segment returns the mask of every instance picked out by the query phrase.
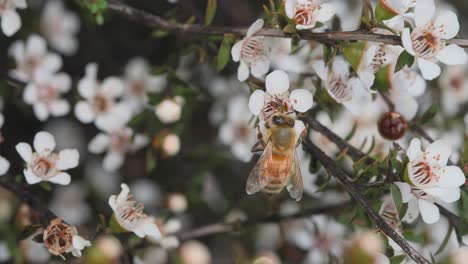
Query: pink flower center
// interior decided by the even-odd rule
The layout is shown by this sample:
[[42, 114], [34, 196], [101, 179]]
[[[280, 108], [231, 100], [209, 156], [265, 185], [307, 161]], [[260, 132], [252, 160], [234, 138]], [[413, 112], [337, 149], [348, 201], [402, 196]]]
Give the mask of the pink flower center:
[[12, 4], [10, 0], [0, 0], [0, 14], [1, 14], [5, 11], [12, 8]]
[[67, 252], [70, 247], [72, 247], [72, 241], [73, 237], [72, 228], [66, 224], [60, 223], [52, 223], [44, 232], [44, 245], [48, 248], [50, 252], [56, 255], [62, 254]]
[[422, 161], [413, 165], [413, 179], [417, 181], [420, 184], [425, 185], [431, 182], [434, 176], [435, 175], [431, 172], [431, 168], [430, 165], [426, 162]]
[[296, 25], [311, 25], [315, 24], [315, 14], [317, 10], [320, 10], [321, 6], [314, 7], [312, 0], [311, 2], [303, 4], [298, 5], [295, 10], [294, 18], [293, 19]]
[[262, 57], [264, 50], [265, 47], [264, 42], [264, 37], [257, 36], [253, 36], [244, 40], [244, 41], [241, 48], [241, 57], [250, 63], [258, 60]]
[[[416, 29], [412, 32], [411, 36], [411, 40], [413, 45], [413, 48], [417, 56], [426, 59], [430, 59], [437, 55], [443, 46], [444, 42], [438, 35], [436, 30], [433, 24], [431, 24], [421, 29]], [[439, 33], [443, 32], [443, 28], [441, 28]]]
[[38, 101], [42, 102], [46, 104], [49, 104], [59, 98], [59, 94], [58, 90], [54, 87], [48, 84], [44, 84], [46, 85], [38, 85], [37, 91], [38, 93]]
[[115, 151], [117, 151], [123, 153], [126, 151], [129, 144], [131, 134], [125, 129], [121, 129], [121, 130], [113, 132], [111, 135], [111, 149]]
[[340, 77], [334, 77], [329, 80], [328, 85], [328, 90], [329, 92], [336, 101], [340, 103], [348, 100], [351, 99], [352, 93], [352, 88]]
[[131, 93], [136, 96], [139, 97], [146, 95], [146, 86], [144, 81], [140, 80], [135, 80], [131, 82], [130, 89]]
[[110, 107], [111, 107], [111, 103], [108, 97], [100, 93], [96, 93], [92, 100], [92, 104], [93, 108], [96, 113], [105, 113], [105, 112], [109, 111]]
[[384, 50], [385, 45], [379, 45], [379, 49], [378, 51], [373, 58], [371, 65], [373, 69], [374, 73], [377, 73], [381, 66], [388, 63], [387, 52], [386, 54], [385, 48]]
[[117, 206], [117, 214], [119, 221], [123, 226], [125, 228], [129, 229], [133, 229], [135, 225], [138, 221], [143, 220], [147, 218], [147, 215], [143, 212], [144, 208], [142, 204], [135, 201], [135, 200], [132, 194], [128, 195], [127, 200], [124, 204], [120, 205]]
[[277, 95], [274, 95], [269, 101], [265, 103], [263, 108], [262, 111], [264, 118], [264, 120], [266, 120], [271, 116], [276, 113], [280, 112], [281, 113], [291, 113], [293, 110], [290, 100]]
[[37, 154], [38, 153], [34, 153], [31, 165], [32, 172], [38, 177], [42, 179], [48, 179], [56, 175], [57, 171], [55, 167], [55, 164], [58, 158], [56, 154], [52, 153], [46, 156]]

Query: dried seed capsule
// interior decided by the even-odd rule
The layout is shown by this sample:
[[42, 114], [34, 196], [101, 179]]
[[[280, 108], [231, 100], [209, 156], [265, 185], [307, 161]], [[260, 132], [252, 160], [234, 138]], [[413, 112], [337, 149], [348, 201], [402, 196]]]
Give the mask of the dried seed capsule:
[[408, 124], [404, 117], [400, 113], [394, 112], [388, 112], [383, 114], [381, 118], [379, 119], [378, 124], [378, 130], [382, 137], [389, 140], [398, 140], [404, 136], [408, 128]]

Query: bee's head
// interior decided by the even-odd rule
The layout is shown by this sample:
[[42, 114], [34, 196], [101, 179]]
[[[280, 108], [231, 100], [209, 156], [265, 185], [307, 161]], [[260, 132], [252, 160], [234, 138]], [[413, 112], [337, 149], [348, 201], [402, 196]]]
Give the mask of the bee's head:
[[275, 114], [271, 116], [270, 120], [270, 124], [274, 127], [294, 127], [295, 121], [296, 120], [292, 117], [288, 115], [284, 114]]

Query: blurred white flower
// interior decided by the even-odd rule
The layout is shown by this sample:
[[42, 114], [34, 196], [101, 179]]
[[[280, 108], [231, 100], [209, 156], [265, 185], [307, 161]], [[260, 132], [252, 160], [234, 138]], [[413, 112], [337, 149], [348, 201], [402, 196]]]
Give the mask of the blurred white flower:
[[313, 104], [313, 96], [311, 92], [305, 89], [296, 89], [289, 93], [290, 84], [288, 75], [283, 71], [275, 70], [266, 77], [266, 92], [261, 90], [257, 90], [250, 95], [248, 106], [251, 112], [255, 115], [263, 114], [260, 116], [266, 121], [272, 113], [279, 111], [286, 113], [294, 112], [295, 111], [303, 113], [309, 110]]
[[35, 152], [33, 152], [31, 147], [29, 144], [22, 142], [16, 145], [16, 149], [22, 158], [26, 163], [27, 167], [24, 171], [24, 175], [28, 184], [35, 184], [44, 181], [62, 185], [68, 185], [71, 180], [71, 175], [63, 171], [78, 167], [79, 157], [79, 152], [75, 149], [66, 149], [62, 150], [58, 153], [53, 152], [56, 144], [53, 135], [47, 132], [42, 131], [35, 135], [33, 144]]
[[92, 158], [88, 158], [85, 164], [85, 176], [87, 181], [92, 187], [94, 192], [102, 199], [106, 199], [112, 194], [118, 192], [120, 188], [119, 183], [122, 177], [118, 171], [108, 171], [102, 167], [102, 162], [96, 159]]
[[176, 214], [180, 214], [186, 211], [188, 206], [188, 203], [186, 198], [183, 194], [179, 193], [172, 193], [174, 194], [169, 194], [167, 198], [167, 206], [170, 211]]
[[167, 124], [176, 122], [180, 120], [182, 112], [182, 108], [184, 104], [184, 100], [181, 96], [177, 96], [173, 98], [169, 98], [165, 99], [155, 106], [155, 112], [156, 116], [160, 119], [161, 122]]
[[468, 247], [461, 247], [455, 251], [450, 257], [450, 264], [464, 264], [468, 258]]
[[414, 17], [416, 26], [411, 33], [410, 28], [404, 28], [402, 35], [402, 42], [405, 49], [408, 53], [414, 56], [423, 76], [427, 80], [432, 80], [440, 75], [441, 69], [437, 62], [440, 61], [445, 64], [450, 65], [466, 64], [468, 57], [466, 52], [456, 44], [446, 45], [446, 40], [454, 38], [458, 34], [460, 27], [457, 15], [451, 11], [446, 11], [434, 18], [435, 12], [435, 7], [434, 0], [416, 1]]
[[142, 134], [135, 134], [131, 128], [127, 127], [123, 127], [109, 132], [102, 132], [96, 135], [88, 144], [88, 149], [91, 153], [100, 154], [107, 151], [103, 161], [103, 168], [109, 171], [114, 171], [120, 168], [124, 162], [124, 158], [126, 153], [137, 151], [148, 144], [148, 138]]
[[122, 228], [128, 231], [133, 232], [139, 237], [143, 238], [149, 236], [155, 239], [161, 239], [161, 233], [153, 217], [150, 217], [143, 212], [144, 206], [136, 201], [130, 193], [129, 187], [125, 184], [121, 184], [122, 191], [120, 192], [118, 196], [112, 195], [109, 199], [109, 204], [112, 209], [114, 213], [115, 218]]
[[84, 223], [88, 220], [91, 215], [91, 210], [85, 200], [87, 192], [84, 184], [73, 183], [68, 186], [64, 187], [59, 187], [54, 191], [54, 195], [51, 201], [50, 206], [51, 210], [57, 214], [63, 216], [63, 219], [68, 223], [75, 226], [80, 225]]
[[256, 133], [252, 125], [249, 124], [251, 118], [251, 114], [247, 107], [248, 103], [247, 97], [240, 95], [231, 98], [227, 106], [227, 116], [226, 120], [221, 126], [219, 130], [219, 138], [222, 143], [230, 147], [232, 154], [238, 159], [244, 162], [248, 162], [252, 159], [251, 147], [256, 143]]
[[[419, 139], [413, 139], [407, 151], [409, 162], [407, 169], [408, 173], [408, 179], [412, 186], [407, 183], [400, 182], [396, 183], [400, 189], [404, 203], [408, 202], [413, 203], [412, 208], [418, 208], [424, 221], [429, 224], [437, 222], [440, 216], [439, 209], [434, 203], [436, 198], [448, 203], [452, 203], [460, 199], [460, 186], [465, 183], [465, 177], [463, 172], [458, 166], [447, 166], [448, 159], [452, 152], [450, 144], [443, 140], [439, 140], [431, 144], [425, 151], [421, 151], [421, 143]], [[418, 213], [414, 212], [416, 218]]]
[[344, 256], [349, 263], [358, 263], [363, 261], [363, 263], [376, 264], [390, 264], [390, 260], [388, 258], [385, 254], [385, 246], [383, 241], [379, 235], [374, 232], [368, 231], [359, 231], [348, 243]]
[[80, 20], [75, 14], [66, 10], [63, 3], [60, 1], [55, 0], [53, 1], [47, 1], [46, 5], [42, 14], [40, 23], [41, 31], [52, 47], [58, 51], [66, 55], [71, 55], [75, 53], [78, 47], [78, 41], [75, 35], [77, 34], [80, 28]]
[[15, 9], [23, 9], [27, 8], [26, 0], [2, 0], [0, 3], [0, 8], [1, 28], [3, 32], [6, 36], [11, 36], [17, 32], [20, 28], [22, 24], [21, 19], [19, 15]]
[[77, 118], [84, 123], [90, 123], [94, 121], [95, 125], [100, 129], [106, 131], [110, 131], [121, 127], [128, 122], [131, 116], [130, 108], [124, 103], [116, 101], [122, 94], [124, 89], [124, 85], [123, 81], [116, 77], [108, 77], [101, 83], [97, 81], [97, 66], [94, 62], [86, 66], [86, 75], [78, 82], [78, 92], [84, 99], [76, 104], [74, 111]]
[[136, 258], [135, 264], [164, 264], [168, 263], [169, 256], [166, 250], [160, 247], [158, 247], [153, 246], [145, 249], [144, 252], [143, 256], [140, 258]]
[[164, 137], [162, 144], [162, 149], [165, 155], [169, 156], [174, 156], [178, 154], [179, 153], [181, 144], [179, 136], [171, 133], [165, 136]]
[[305, 30], [314, 28], [318, 22], [322, 23], [327, 21], [331, 19], [335, 14], [335, 10], [334, 6], [328, 3], [318, 4], [316, 0], [285, 0], [285, 11], [287, 16], [291, 19], [293, 19], [297, 29], [300, 30]]
[[442, 109], [446, 115], [453, 115], [457, 113], [460, 109], [462, 105], [468, 101], [468, 82], [466, 78], [467, 70], [466, 64], [463, 65], [449, 66], [445, 68], [442, 74], [438, 80], [442, 93]]
[[179, 252], [180, 250], [180, 256], [183, 262], [183, 263], [190, 264], [210, 264], [211, 262], [211, 255], [209, 250], [205, 245], [198, 241], [192, 240], [190, 241], [184, 242], [180, 247]]
[[333, 99], [337, 102], [342, 104], [351, 112], [356, 115], [361, 114], [368, 106], [372, 100], [370, 91], [360, 79], [355, 77], [350, 77], [350, 65], [345, 61], [343, 57], [339, 56], [333, 60], [331, 68], [328, 68], [322, 60], [316, 61], [312, 64], [314, 69], [322, 81], [322, 84]]
[[10, 251], [7, 244], [3, 241], [0, 241], [0, 262], [5, 263], [10, 260], [11, 256]]
[[270, 66], [270, 62], [267, 56], [270, 49], [269, 45], [263, 36], [254, 36], [255, 33], [262, 29], [264, 22], [262, 19], [257, 19], [250, 27], [245, 37], [234, 45], [231, 50], [232, 59], [236, 62], [240, 62], [237, 75], [239, 81], [243, 82], [248, 79], [250, 73], [257, 78], [262, 78], [267, 73]]
[[145, 107], [148, 102], [148, 93], [154, 93], [162, 91], [166, 84], [167, 83], [165, 75], [155, 76], [151, 75], [151, 69], [148, 63], [142, 58], [133, 58], [127, 65], [125, 71], [125, 83], [126, 85], [123, 97], [124, 102], [128, 104], [135, 115]]
[[[10, 167], [10, 162], [2, 156], [0, 156], [0, 176], [2, 176], [6, 174]], [[2, 113], [0, 113], [0, 129], [1, 129], [4, 123], [4, 117]], [[3, 140], [1, 133], [0, 134], [0, 144]]]
[[46, 42], [42, 37], [35, 35], [30, 35], [25, 43], [20, 40], [14, 42], [9, 49], [9, 55], [15, 59], [16, 63], [16, 69], [10, 71], [12, 76], [24, 82], [28, 82], [34, 80], [38, 71], [49, 73], [54, 73], [58, 71], [62, 65], [62, 58], [56, 54], [48, 52]]
[[130, 187], [133, 191], [136, 200], [140, 202], [147, 208], [149, 212], [152, 212], [157, 206], [161, 204], [162, 200], [162, 192], [159, 186], [154, 183], [154, 181], [147, 179], [140, 179], [133, 182]]
[[38, 72], [35, 79], [26, 86], [23, 93], [23, 98], [26, 103], [32, 105], [35, 115], [39, 120], [44, 121], [48, 119], [50, 115], [55, 116], [65, 116], [70, 110], [70, 106], [67, 100], [61, 98], [61, 95], [69, 91], [71, 87], [71, 78], [65, 73], [60, 73], [56, 74], [44, 72]]
[[44, 244], [47, 248], [50, 253], [57, 256], [61, 256], [64, 260], [65, 259], [62, 254], [71, 252], [73, 256], [77, 257], [81, 257], [82, 255], [81, 251], [86, 247], [92, 246], [91, 245], [90, 241], [86, 240], [78, 235], [76, 228], [62, 222], [61, 218], [57, 218], [52, 220], [48, 227], [44, 230], [43, 237]]

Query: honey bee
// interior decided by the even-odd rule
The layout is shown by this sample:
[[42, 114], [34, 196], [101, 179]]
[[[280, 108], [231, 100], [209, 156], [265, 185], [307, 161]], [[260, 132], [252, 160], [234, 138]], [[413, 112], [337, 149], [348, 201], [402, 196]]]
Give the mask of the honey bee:
[[305, 135], [305, 130], [298, 136], [295, 129], [295, 119], [290, 115], [279, 112], [271, 115], [265, 122], [265, 131], [259, 137], [259, 141], [252, 149], [252, 151], [259, 151], [263, 150], [263, 152], [254, 168], [247, 179], [246, 190], [249, 195], [260, 191], [266, 194], [273, 195], [280, 193], [285, 186], [291, 197], [297, 201], [301, 199], [303, 191], [303, 185], [301, 172], [296, 151], [297, 142], [297, 138]]

